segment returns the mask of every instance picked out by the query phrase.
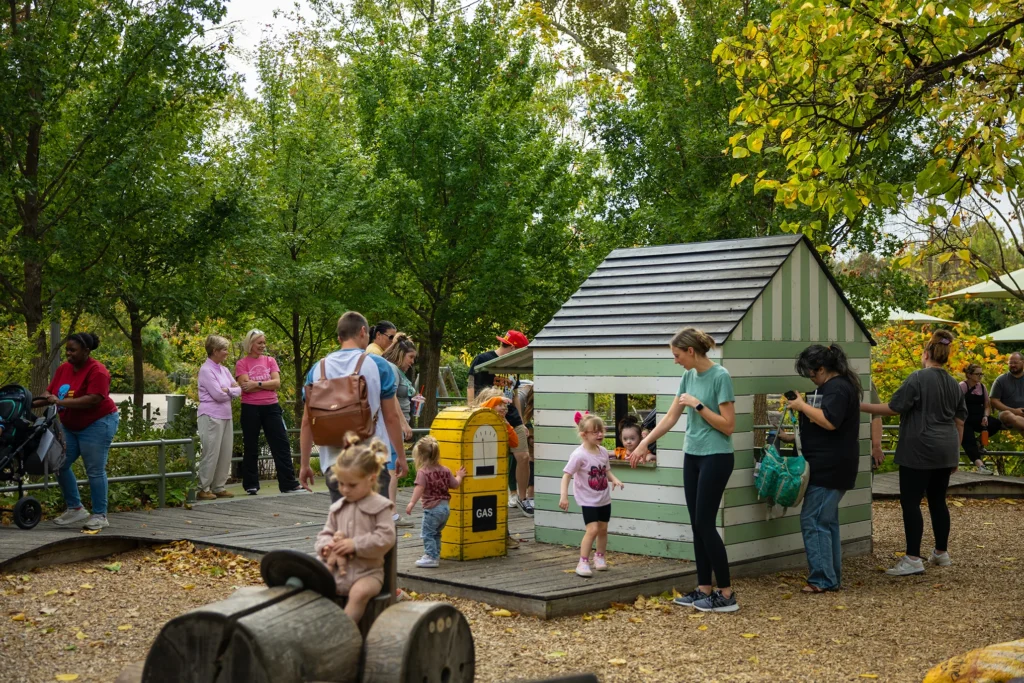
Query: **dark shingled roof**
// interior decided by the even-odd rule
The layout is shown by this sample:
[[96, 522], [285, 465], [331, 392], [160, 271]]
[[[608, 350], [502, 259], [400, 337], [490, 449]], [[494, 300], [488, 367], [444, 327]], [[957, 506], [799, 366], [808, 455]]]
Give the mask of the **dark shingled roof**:
[[724, 342], [799, 243], [805, 241], [869, 340], [871, 336], [809, 241], [804, 235], [788, 235], [614, 250], [547, 324], [531, 343], [531, 347], [542, 348], [602, 346], [665, 346], [678, 329], [689, 326], [698, 327], [712, 336], [718, 344]]

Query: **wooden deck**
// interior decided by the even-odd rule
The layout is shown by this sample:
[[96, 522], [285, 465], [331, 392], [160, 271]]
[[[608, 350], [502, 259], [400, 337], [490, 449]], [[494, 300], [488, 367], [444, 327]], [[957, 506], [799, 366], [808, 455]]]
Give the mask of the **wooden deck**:
[[[951, 475], [948, 495], [970, 497], [1000, 497], [1019, 498], [1024, 497], [1024, 477], [983, 475], [970, 471], [959, 470]], [[874, 499], [899, 498], [899, 472], [888, 472], [874, 475], [872, 483], [872, 494]]]
[[[688, 562], [614, 553], [609, 555], [610, 570], [586, 579], [574, 575], [577, 549], [533, 542], [533, 520], [514, 509], [509, 513], [511, 533], [522, 540], [519, 550], [510, 550], [508, 557], [465, 562], [443, 561], [438, 569], [419, 569], [413, 565], [423, 552], [419, 531], [419, 509], [415, 527], [398, 529], [398, 583], [407, 590], [468, 598], [531, 615], [548, 618], [606, 608], [612, 601], [632, 601], [639, 594], [656, 594], [672, 588], [690, 589], [695, 566]], [[38, 567], [97, 558], [154, 544], [180, 540], [226, 549], [255, 558], [270, 550], [284, 548], [312, 552], [314, 538], [322, 527], [329, 502], [327, 493], [248, 497], [197, 504], [191, 509], [169, 508], [144, 512], [111, 513], [110, 527], [95, 535], [82, 534], [80, 528], [64, 529], [47, 520], [29, 532], [13, 526], [0, 526], [0, 573], [23, 572]], [[411, 493], [411, 489], [399, 492], [399, 504], [403, 509]]]

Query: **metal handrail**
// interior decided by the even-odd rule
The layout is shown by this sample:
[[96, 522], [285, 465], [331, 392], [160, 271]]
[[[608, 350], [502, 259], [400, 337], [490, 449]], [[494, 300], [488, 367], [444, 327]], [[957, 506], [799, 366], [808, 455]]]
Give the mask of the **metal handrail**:
[[[196, 437], [191, 438], [167, 439], [141, 441], [119, 442], [111, 443], [110, 448], [139, 448], [154, 447], [158, 448], [157, 461], [159, 470], [155, 473], [108, 477], [108, 483], [149, 481], [158, 480], [158, 491], [157, 500], [159, 509], [166, 506], [166, 483], [168, 479], [195, 477], [195, 442]], [[183, 445], [189, 466], [189, 471], [166, 472], [166, 446]], [[22, 490], [36, 490], [47, 489], [51, 486], [50, 475], [47, 475], [43, 482], [23, 485]], [[0, 494], [13, 493], [18, 491], [18, 486], [0, 487]], [[413, 428], [413, 437], [430, 433], [428, 428]], [[195, 502], [195, 488], [190, 488], [186, 497], [186, 502]], [[90, 486], [87, 479], [78, 480], [79, 487]], [[289, 434], [300, 433], [299, 428], [286, 429]], [[273, 456], [259, 456], [256, 460], [272, 460]], [[232, 457], [231, 462], [241, 462], [243, 457]], [[292, 452], [292, 460], [300, 459], [300, 454]], [[241, 430], [235, 430], [234, 435], [241, 435]], [[407, 462], [411, 462], [413, 458], [407, 457]]]

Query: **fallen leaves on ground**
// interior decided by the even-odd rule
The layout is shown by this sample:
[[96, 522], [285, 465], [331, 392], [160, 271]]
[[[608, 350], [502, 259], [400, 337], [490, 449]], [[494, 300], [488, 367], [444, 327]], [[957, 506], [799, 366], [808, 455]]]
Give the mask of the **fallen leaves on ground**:
[[[735, 580], [741, 611], [731, 614], [707, 614], [671, 605], [673, 592], [616, 603], [604, 610], [545, 621], [513, 613], [497, 619], [490, 614], [505, 608], [441, 596], [406, 593], [411, 599], [444, 600], [458, 606], [472, 626], [477, 656], [477, 682], [540, 679], [592, 670], [605, 683], [718, 681], [725, 683], [882, 680], [894, 683], [919, 683], [932, 665], [973, 648], [1018, 638], [1024, 631], [1024, 573], [999, 572], [999, 582], [976, 581], [1021, 554], [1019, 530], [1024, 524], [1024, 507], [971, 500], [953, 511], [952, 568], [928, 568], [924, 576], [892, 578], [874, 570], [903, 547], [902, 522], [897, 502], [875, 503], [874, 554], [844, 560], [844, 591], [817, 595], [792, 594], [804, 578], [800, 571]], [[133, 551], [108, 560], [56, 566], [26, 574], [0, 576], [6, 619], [0, 619], [0, 681], [19, 683], [54, 680], [56, 672], [79, 675], [81, 683], [113, 680], [127, 663], [141, 660], [165, 621], [189, 609], [228, 597], [237, 587], [261, 584], [258, 563], [232, 554], [179, 542], [153, 550]], [[914, 609], [914, 629], [906, 628], [906, 609]], [[86, 568], [92, 589], [79, 589]], [[932, 538], [926, 513], [925, 549]], [[60, 606], [54, 614], [41, 613], [42, 608]], [[105, 565], [118, 563], [120, 571], [105, 570]], [[567, 550], [567, 563], [572, 564], [574, 552]]]

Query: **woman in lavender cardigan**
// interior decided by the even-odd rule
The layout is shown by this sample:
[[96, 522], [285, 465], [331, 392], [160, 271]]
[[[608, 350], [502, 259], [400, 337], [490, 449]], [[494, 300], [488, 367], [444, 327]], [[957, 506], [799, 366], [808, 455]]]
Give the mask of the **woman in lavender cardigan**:
[[209, 334], [205, 343], [208, 358], [198, 372], [198, 392], [199, 398], [198, 427], [202, 444], [202, 457], [198, 467], [199, 489], [196, 499], [205, 500], [234, 497], [224, 487], [229, 474], [233, 445], [233, 426], [231, 400], [241, 395], [241, 390], [229, 369], [222, 364], [228, 355], [229, 343], [226, 338]]

